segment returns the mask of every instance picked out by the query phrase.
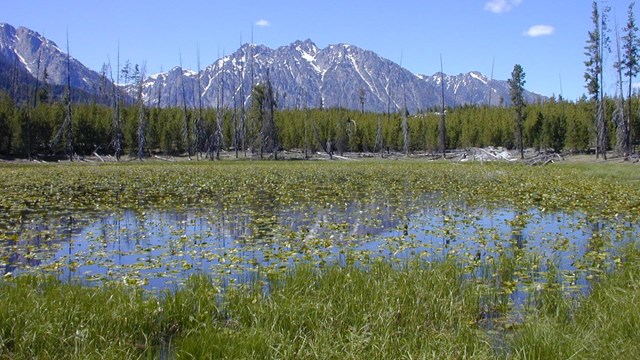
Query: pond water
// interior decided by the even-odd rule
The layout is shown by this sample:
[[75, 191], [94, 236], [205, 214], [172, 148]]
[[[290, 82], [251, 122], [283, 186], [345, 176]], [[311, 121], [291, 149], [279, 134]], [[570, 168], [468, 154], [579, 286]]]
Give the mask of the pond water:
[[192, 273], [205, 273], [226, 283], [246, 281], [272, 272], [283, 271], [302, 261], [321, 265], [333, 262], [357, 262], [381, 256], [399, 263], [417, 257], [432, 261], [452, 256], [469, 269], [470, 276], [484, 276], [504, 288], [517, 301], [529, 290], [546, 281], [544, 273], [551, 268], [559, 270], [560, 280], [569, 290], [581, 291], [590, 279], [613, 266], [617, 262], [616, 247], [637, 238], [640, 233], [640, 225], [619, 220], [604, 220], [592, 215], [535, 209], [522, 210], [500, 206], [484, 207], [446, 201], [433, 194], [414, 199], [390, 202], [361, 202], [281, 206], [267, 201], [251, 207], [230, 210], [219, 207], [180, 210], [118, 211], [106, 214], [71, 213], [51, 219], [44, 214], [34, 215], [23, 221], [1, 248], [0, 264], [6, 276], [32, 272], [54, 273], [64, 279], [77, 279], [88, 282], [118, 281], [151, 289], [163, 289], [178, 286]]

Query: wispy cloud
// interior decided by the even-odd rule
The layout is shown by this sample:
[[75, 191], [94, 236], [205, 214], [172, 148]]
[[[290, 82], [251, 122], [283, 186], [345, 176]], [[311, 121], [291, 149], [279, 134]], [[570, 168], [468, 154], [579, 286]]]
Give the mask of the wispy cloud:
[[260, 19], [254, 24], [257, 26], [262, 27], [266, 27], [270, 26], [270, 22], [264, 19]]
[[514, 7], [519, 5], [523, 0], [491, 0], [485, 3], [484, 10], [492, 12], [498, 14], [510, 11]]
[[545, 36], [552, 35], [554, 32], [554, 28], [553, 26], [545, 25], [536, 25], [532, 26], [526, 31], [524, 33], [525, 36], [534, 37]]

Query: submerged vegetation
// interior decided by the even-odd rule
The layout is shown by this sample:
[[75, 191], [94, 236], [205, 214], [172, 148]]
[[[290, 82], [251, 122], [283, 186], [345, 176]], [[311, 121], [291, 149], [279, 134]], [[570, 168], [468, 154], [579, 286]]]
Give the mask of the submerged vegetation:
[[397, 269], [381, 261], [364, 266], [330, 266], [320, 270], [304, 266], [268, 282], [269, 293], [264, 292], [264, 284], [253, 283], [224, 293], [206, 276], [193, 276], [182, 289], [157, 296], [147, 296], [139, 289], [117, 284], [98, 288], [65, 283], [49, 278], [22, 277], [0, 285], [0, 358], [168, 358], [378, 358], [522, 358], [545, 359], [566, 358], [589, 359], [608, 358], [633, 359], [640, 350], [638, 339], [640, 319], [638, 311], [640, 265], [640, 252], [636, 246], [625, 248], [623, 261], [617, 271], [603, 276], [588, 295], [576, 299], [565, 297], [559, 284], [551, 282], [538, 291], [532, 304], [519, 322], [487, 327], [486, 290], [464, 279], [461, 269], [452, 261], [429, 264], [417, 260]]
[[640, 252], [637, 242], [640, 191], [636, 166], [617, 164], [556, 164], [542, 168], [515, 164], [457, 164], [411, 160], [385, 161], [372, 160], [344, 162], [251, 162], [247, 161], [95, 164], [13, 164], [0, 166], [0, 260], [4, 276], [0, 284], [0, 358], [466, 358], [605, 358], [614, 353], [618, 358], [631, 358], [638, 353], [640, 318], [636, 280], [640, 273]]

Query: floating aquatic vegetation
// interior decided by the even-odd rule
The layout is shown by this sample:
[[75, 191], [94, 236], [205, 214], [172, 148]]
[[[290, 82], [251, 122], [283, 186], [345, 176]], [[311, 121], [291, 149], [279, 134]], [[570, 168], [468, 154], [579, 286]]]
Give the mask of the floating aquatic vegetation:
[[583, 177], [579, 169], [552, 167], [541, 169], [511, 164], [440, 164], [436, 163], [367, 161], [355, 163], [251, 162], [147, 163], [135, 164], [0, 166], [0, 262], [10, 276], [33, 272], [53, 273], [64, 279], [79, 279], [91, 283], [112, 281], [158, 289], [181, 284], [193, 273], [211, 274], [225, 282], [282, 272], [297, 264], [359, 263], [379, 256], [400, 264], [415, 256], [431, 261], [454, 257], [474, 280], [492, 289], [504, 304], [523, 302], [527, 294], [548, 283], [547, 270], [554, 268], [566, 290], [575, 292], [617, 264], [616, 245], [635, 239], [639, 232], [637, 222], [639, 190], [632, 183], [613, 184], [603, 177]]

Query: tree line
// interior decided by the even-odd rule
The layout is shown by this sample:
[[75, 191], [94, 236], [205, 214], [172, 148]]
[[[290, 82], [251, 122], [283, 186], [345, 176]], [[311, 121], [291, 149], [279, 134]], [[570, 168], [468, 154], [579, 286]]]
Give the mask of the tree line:
[[[65, 144], [71, 139], [74, 154], [81, 156], [96, 153], [102, 155], [121, 153], [144, 157], [154, 154], [201, 156], [215, 158], [220, 151], [233, 153], [237, 156], [267, 156], [281, 150], [296, 149], [310, 153], [321, 151], [332, 155], [347, 152], [373, 152], [434, 153], [441, 150], [439, 129], [442, 119], [439, 108], [412, 115], [405, 112], [382, 114], [337, 108], [327, 109], [279, 109], [264, 85], [254, 86], [252, 105], [242, 114], [239, 108], [222, 108], [186, 109], [178, 107], [162, 108], [141, 106], [137, 104], [119, 105], [120, 119], [118, 127], [114, 127], [115, 107], [97, 103], [73, 104], [72, 133], [61, 131], [67, 119], [67, 105], [63, 102], [39, 102], [35, 107], [16, 104], [7, 93], [0, 93], [0, 154], [5, 157], [27, 157], [29, 153], [39, 157], [64, 156], [67, 150]], [[595, 123], [593, 119], [593, 102], [585, 98], [575, 101], [552, 98], [547, 102], [528, 105], [522, 109], [520, 130], [515, 127], [514, 108], [478, 106], [466, 106], [446, 109], [446, 149], [497, 146], [513, 149], [523, 146], [556, 151], [586, 152], [595, 149]], [[615, 98], [605, 98], [603, 110], [607, 118], [614, 118], [619, 100]], [[616, 126], [615, 122], [607, 122], [608, 144], [617, 144]], [[639, 116], [633, 116], [630, 125], [631, 138], [635, 139], [640, 132]], [[628, 103], [631, 113], [638, 114], [640, 101], [637, 97], [630, 97]]]
[[[612, 51], [609, 18], [610, 6], [600, 10], [597, 0], [592, 2], [593, 29], [589, 31], [585, 49], [585, 79], [588, 96], [575, 101], [553, 98], [542, 103], [526, 104], [523, 98], [525, 79], [524, 69], [516, 63], [509, 81], [512, 107], [464, 106], [453, 109], [435, 108], [412, 115], [405, 111], [381, 114], [345, 109], [277, 109], [277, 92], [270, 83], [268, 73], [265, 82], [252, 86], [249, 107], [235, 98], [233, 107], [226, 107], [220, 90], [216, 108], [203, 108], [201, 98], [196, 108], [188, 108], [182, 77], [182, 107], [160, 108], [142, 100], [144, 69], [127, 61], [122, 69], [118, 60], [115, 80], [110, 65], [103, 66], [99, 101], [95, 97], [88, 103], [72, 103], [69, 70], [69, 54], [67, 41], [67, 88], [47, 86], [45, 69], [41, 88], [37, 78], [35, 88], [11, 86], [23, 92], [0, 93], [0, 155], [7, 157], [41, 157], [66, 155], [72, 161], [76, 155], [113, 154], [118, 161], [124, 152], [141, 159], [154, 153], [202, 157], [219, 159], [221, 151], [233, 151], [236, 157], [249, 155], [263, 157], [268, 153], [277, 160], [279, 150], [303, 149], [306, 157], [310, 152], [322, 151], [328, 154], [351, 152], [401, 152], [407, 155], [418, 152], [445, 154], [446, 149], [494, 146], [519, 149], [523, 158], [525, 146], [547, 150], [579, 152], [592, 151], [604, 157], [610, 149], [620, 156], [627, 156], [633, 152], [640, 131], [639, 96], [633, 92], [632, 81], [640, 70], [640, 46], [634, 16], [635, 1], [629, 4], [627, 22], [621, 33], [617, 26], [615, 30], [617, 89], [614, 97], [604, 94], [604, 58]], [[112, 84], [120, 83], [120, 74], [130, 88], [137, 87], [137, 96], [126, 95], [116, 85], [106, 86], [108, 76]], [[13, 85], [19, 80], [14, 76], [9, 80]], [[63, 101], [55, 94], [64, 93]], [[244, 88], [239, 97], [244, 100]], [[198, 81], [198, 95], [202, 87]], [[217, 85], [222, 88], [224, 79]]]

